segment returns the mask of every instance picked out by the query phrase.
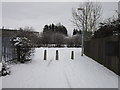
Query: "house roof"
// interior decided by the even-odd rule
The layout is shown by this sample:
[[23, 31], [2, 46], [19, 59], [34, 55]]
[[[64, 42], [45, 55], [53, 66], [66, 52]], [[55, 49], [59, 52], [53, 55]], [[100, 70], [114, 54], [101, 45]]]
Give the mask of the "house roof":
[[[0, 29], [0, 33], [1, 31], [0, 36], [5, 37], [12, 37], [16, 35], [18, 35], [16, 34], [22, 32], [20, 30], [10, 29]], [[29, 31], [29, 33], [39, 34], [39, 32], [33, 31]]]
[[16, 34], [18, 30], [14, 30], [6, 29], [0, 29], [0, 32], [3, 34], [0, 36], [5, 37], [11, 37]]

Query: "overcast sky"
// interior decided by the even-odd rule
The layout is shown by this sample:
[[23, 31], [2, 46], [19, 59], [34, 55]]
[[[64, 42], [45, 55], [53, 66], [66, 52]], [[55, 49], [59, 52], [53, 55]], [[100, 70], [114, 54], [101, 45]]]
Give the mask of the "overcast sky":
[[[7, 28], [16, 28], [18, 29], [20, 27], [31, 26], [37, 31], [42, 32], [43, 28], [45, 24], [52, 24], [52, 23], [56, 24], [60, 22], [61, 22], [62, 26], [63, 24], [67, 29], [70, 36], [74, 27], [71, 21], [72, 19], [72, 8], [78, 8], [80, 3], [78, 2], [55, 2], [57, 3], [51, 2], [18, 2], [3, 2], [2, 5], [2, 26], [5, 26]], [[114, 10], [117, 10], [118, 8], [118, 3], [116, 2], [102, 2], [101, 5], [102, 5], [103, 13], [103, 18], [108, 18], [114, 16], [112, 15], [117, 15]]]

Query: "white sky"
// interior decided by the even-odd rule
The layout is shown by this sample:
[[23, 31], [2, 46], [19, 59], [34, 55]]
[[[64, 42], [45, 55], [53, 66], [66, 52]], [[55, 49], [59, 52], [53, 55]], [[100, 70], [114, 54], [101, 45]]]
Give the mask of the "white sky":
[[[32, 26], [36, 31], [42, 32], [43, 28], [45, 24], [52, 24], [52, 23], [56, 24], [60, 22], [67, 28], [69, 35], [71, 35], [74, 28], [74, 27], [71, 21], [72, 19], [72, 8], [78, 8], [81, 2], [2, 2], [2, 26], [5, 26], [7, 28], [16, 28], [28, 26]], [[118, 3], [116, 2], [102, 2], [101, 5], [102, 5], [103, 13], [103, 18], [108, 18], [114, 16], [112, 15], [116, 15], [114, 10], [117, 10], [118, 8]], [[2, 0], [4, 1], [6, 0]]]

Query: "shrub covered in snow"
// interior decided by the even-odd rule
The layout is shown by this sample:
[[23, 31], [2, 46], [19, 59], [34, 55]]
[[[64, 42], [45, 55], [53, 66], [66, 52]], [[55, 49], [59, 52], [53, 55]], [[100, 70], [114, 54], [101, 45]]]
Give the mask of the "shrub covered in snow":
[[29, 58], [31, 54], [31, 50], [30, 46], [31, 46], [30, 40], [29, 40], [25, 37], [15, 37], [13, 38], [12, 39], [13, 45], [16, 47], [17, 51], [17, 58], [19, 62], [24, 63], [26, 61], [30, 60], [30, 58]]
[[2, 64], [1, 76], [11, 75], [9, 74], [11, 73], [9, 65], [6, 63], [2, 63]]

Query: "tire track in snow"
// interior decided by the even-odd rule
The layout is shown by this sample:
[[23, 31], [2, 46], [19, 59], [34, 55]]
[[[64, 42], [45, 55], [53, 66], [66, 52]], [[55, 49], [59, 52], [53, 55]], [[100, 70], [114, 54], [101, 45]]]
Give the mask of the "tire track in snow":
[[67, 83], [70, 89], [71, 88], [72, 88], [68, 78], [66, 72], [65, 74], [65, 70], [64, 73]]
[[52, 59], [48, 62], [47, 67], [49, 67], [50, 66], [53, 60]]
[[68, 86], [70, 89], [71, 90], [72, 90], [72, 86], [70, 82], [66, 72], [64, 67], [66, 66], [64, 65], [65, 63], [62, 64], [63, 70], [63, 75], [64, 75], [67, 82]]

